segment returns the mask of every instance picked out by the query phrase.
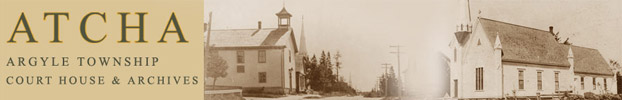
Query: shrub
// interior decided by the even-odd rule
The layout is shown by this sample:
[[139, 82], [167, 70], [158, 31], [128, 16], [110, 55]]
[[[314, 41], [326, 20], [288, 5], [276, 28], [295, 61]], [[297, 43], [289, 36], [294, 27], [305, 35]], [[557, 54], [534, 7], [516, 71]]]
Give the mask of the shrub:
[[571, 100], [584, 100], [582, 99], [589, 100], [622, 100], [622, 95], [616, 94], [606, 93], [608, 94], [595, 94], [591, 92], [588, 92], [584, 93], [584, 98], [579, 98], [579, 96], [571, 97], [568, 98]]
[[616, 94], [613, 94], [610, 93], [606, 94], [598, 95], [601, 97], [598, 99], [607, 100], [622, 100], [622, 97], [620, 95]]
[[242, 94], [246, 97], [265, 97], [272, 98], [281, 97], [285, 95], [285, 90], [284, 92], [283, 88], [275, 87], [245, 87], [244, 89], [243, 87], [243, 92]]
[[574, 94], [569, 94], [568, 93], [567, 98], [566, 100], [581, 100], [585, 99], [583, 96]]
[[595, 94], [591, 92], [585, 92], [584, 95], [585, 99], [594, 100], [601, 100], [598, 98], [600, 97]]

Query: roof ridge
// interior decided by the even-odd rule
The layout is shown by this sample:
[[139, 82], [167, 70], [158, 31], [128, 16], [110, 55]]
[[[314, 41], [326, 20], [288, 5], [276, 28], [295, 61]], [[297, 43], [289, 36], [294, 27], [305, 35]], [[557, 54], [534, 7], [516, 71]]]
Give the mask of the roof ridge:
[[526, 28], [545, 32], [551, 32], [549, 31], [544, 30], [531, 27], [521, 25], [509, 23], [510, 22], [505, 22], [492, 19], [481, 17], [478, 18], [487, 20], [501, 23], [515, 26]]
[[[220, 31], [235, 30], [259, 30], [257, 28], [249, 28], [247, 29], [212, 29], [212, 31]], [[260, 30], [268, 30], [277, 29], [279, 28], [261, 28]]]
[[[598, 49], [587, 47], [580, 46], [574, 45], [568, 45], [568, 46], [582, 48], [587, 49], [598, 50]], [[562, 44], [564, 45], [565, 45], [567, 44]], [[559, 43], [561, 44], [563, 43]]]

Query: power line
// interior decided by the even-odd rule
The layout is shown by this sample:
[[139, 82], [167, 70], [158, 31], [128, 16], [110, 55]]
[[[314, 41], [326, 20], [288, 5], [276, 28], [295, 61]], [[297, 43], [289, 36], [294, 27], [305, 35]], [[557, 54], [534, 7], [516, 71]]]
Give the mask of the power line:
[[397, 83], [400, 90], [398, 90], [398, 96], [401, 97], [401, 90], [402, 92], [401, 87], [402, 87], [401, 84], [401, 77], [400, 79], [401, 74], [400, 59], [400, 54], [403, 52], [400, 52], [400, 47], [403, 47], [399, 45], [394, 45], [396, 46], [390, 46], [391, 48], [395, 48], [398, 50], [395, 52], [391, 52], [389, 53], [393, 53], [397, 55], [397, 59], [398, 71], [397, 75], [398, 75], [397, 77], [398, 83]]

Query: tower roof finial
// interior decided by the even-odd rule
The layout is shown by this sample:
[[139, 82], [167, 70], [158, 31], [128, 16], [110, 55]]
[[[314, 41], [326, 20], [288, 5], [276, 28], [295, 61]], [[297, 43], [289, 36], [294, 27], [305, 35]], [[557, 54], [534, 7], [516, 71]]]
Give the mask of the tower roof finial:
[[278, 16], [289, 17], [293, 16], [289, 13], [288, 13], [286, 9], [285, 8], [284, 6], [281, 11], [275, 14]]

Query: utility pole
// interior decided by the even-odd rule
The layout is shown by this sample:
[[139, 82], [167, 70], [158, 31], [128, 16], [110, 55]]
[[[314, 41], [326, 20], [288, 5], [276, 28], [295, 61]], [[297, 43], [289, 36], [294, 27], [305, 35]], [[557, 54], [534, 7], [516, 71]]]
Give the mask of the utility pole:
[[384, 63], [380, 65], [384, 65], [384, 67], [381, 67], [385, 69], [385, 73], [384, 77], [385, 83], [385, 92], [384, 90], [385, 97], [388, 97], [388, 84], [389, 86], [388, 81], [388, 70], [390, 67], [388, 66], [392, 65], [388, 63]]
[[[208, 24], [203, 24], [204, 26], [204, 31], [208, 31], [207, 32], [206, 36], [207, 35], [205, 38], [206, 38], [205, 41], [205, 46], [207, 46], [207, 49], [205, 50], [209, 50], [209, 45], [210, 47], [209, 42], [210, 36], [212, 33], [212, 12], [209, 12], [209, 19], [207, 23]], [[208, 52], [209, 54], [209, 51]]]
[[351, 71], [349, 74], [348, 83], [351, 87], [353, 87], [352, 84]]
[[401, 100], [401, 94], [402, 96], [401, 92], [402, 92], [401, 80], [400, 76], [401, 76], [400, 58], [400, 53], [403, 53], [401, 52], [400, 51], [400, 47], [403, 47], [399, 45], [394, 45], [396, 46], [390, 46], [391, 48], [395, 48], [398, 50], [395, 52], [391, 52], [389, 53], [393, 53], [397, 55], [397, 59], [398, 71], [397, 75], [398, 87], [399, 91], [398, 89], [398, 98], [399, 96]]
[[[204, 23], [204, 32], [206, 32], [204, 42], [204, 62], [208, 63], [210, 61], [209, 57], [211, 52], [210, 49], [211, 49], [209, 44], [211, 31], [212, 21], [212, 12], [209, 13], [209, 18], [208, 23]], [[205, 63], [204, 68], [207, 68], [207, 64], [206, 65]], [[207, 73], [205, 73], [204, 76], [207, 76]], [[204, 71], [206, 71], [205, 69]]]

